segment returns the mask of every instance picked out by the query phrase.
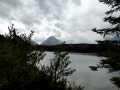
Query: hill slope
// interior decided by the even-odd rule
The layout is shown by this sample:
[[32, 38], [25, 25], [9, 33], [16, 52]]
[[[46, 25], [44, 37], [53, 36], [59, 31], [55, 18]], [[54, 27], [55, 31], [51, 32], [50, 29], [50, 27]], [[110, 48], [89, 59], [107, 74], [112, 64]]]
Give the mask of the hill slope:
[[44, 41], [43, 40], [42, 45], [49, 45], [47, 46], [53, 45], [57, 45], [62, 44], [62, 41], [61, 41], [57, 39], [53, 36], [50, 37]]

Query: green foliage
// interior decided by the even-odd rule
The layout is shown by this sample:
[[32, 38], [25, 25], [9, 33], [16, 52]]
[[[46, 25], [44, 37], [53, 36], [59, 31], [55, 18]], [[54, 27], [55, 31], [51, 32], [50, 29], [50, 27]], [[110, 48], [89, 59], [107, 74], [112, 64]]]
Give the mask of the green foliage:
[[44, 51], [39, 51], [36, 50], [32, 51], [32, 52], [28, 54], [29, 60], [27, 63], [31, 64], [32, 66], [36, 66], [41, 62], [39, 61], [44, 59], [42, 58], [44, 58], [46, 54], [45, 55]]
[[71, 62], [69, 59], [69, 53], [67, 52], [60, 52], [58, 51], [53, 54], [55, 55], [53, 59], [50, 60], [50, 66], [46, 66], [42, 65], [41, 68], [40, 72], [41, 71], [45, 73], [46, 74], [48, 75], [46, 76], [50, 76], [48, 77], [52, 79], [50, 79], [53, 84], [54, 86], [54, 84], [58, 86], [59, 88], [63, 87], [62, 89], [66, 88], [64, 89], [69, 90], [83, 90], [83, 87], [75, 85], [75, 84], [73, 85], [67, 81], [67, 76], [68, 76], [72, 75], [75, 71], [76, 70], [69, 67], [69, 66]]
[[51, 66], [49, 67], [41, 66], [44, 68], [40, 69], [37, 66], [44, 57], [45, 55], [44, 51], [36, 50], [36, 49], [31, 39], [32, 36], [34, 32], [33, 31], [27, 36], [24, 34], [19, 34], [19, 36], [15, 29], [13, 24], [12, 26], [8, 27], [9, 31], [9, 34], [5, 36], [4, 35], [0, 35], [0, 90], [42, 90], [40, 89], [47, 90], [68, 90], [67, 83], [67, 81], [62, 77], [67, 76], [73, 73], [73, 70], [67, 67], [70, 63], [68, 53], [64, 53], [60, 52], [59, 53], [55, 53], [55, 57], [51, 63]]
[[[34, 46], [32, 45], [31, 38], [33, 34], [33, 32], [29, 33], [31, 34], [27, 36], [29, 37], [22, 35], [18, 35], [16, 31], [16, 30], [13, 25], [9, 27], [8, 26], [9, 32], [9, 34], [5, 36], [4, 35], [0, 35], [0, 87], [2, 87], [2, 86], [16, 82], [25, 82], [29, 80], [31, 80], [29, 81], [35, 80], [40, 78], [40, 72], [36, 65], [34, 64], [37, 63], [42, 59], [43, 59], [44, 55], [44, 52], [38, 51], [40, 52], [35, 51], [34, 50], [33, 48]], [[33, 51], [35, 52], [34, 54]], [[35, 58], [36, 57], [38, 58]]]
[[71, 62], [69, 59], [68, 53], [66, 52], [55, 52], [55, 57], [51, 60], [50, 67], [50, 73], [53, 78], [57, 81], [64, 79], [64, 76], [68, 76], [72, 74], [75, 70], [76, 69], [70, 69], [72, 68], [68, 67]]
[[101, 2], [109, 6], [110, 8], [110, 10], [106, 12], [106, 16], [107, 15], [104, 19], [104, 21], [109, 23], [113, 26], [111, 27], [100, 29], [98, 29], [94, 28], [93, 31], [99, 33], [99, 34], [103, 34], [104, 36], [110, 34], [111, 35], [115, 35], [119, 36], [120, 34], [120, 25], [119, 27], [120, 22], [120, 18], [119, 14], [120, 10], [120, 1], [118, 0], [98, 0]]
[[[9, 27], [9, 35], [6, 36], [0, 35], [0, 86], [2, 86], [2, 85], [17, 81], [23, 81], [27, 80], [31, 79], [29, 80], [34, 80], [37, 74], [38, 74], [38, 70], [34, 65], [34, 68], [30, 68], [33, 66], [27, 63], [30, 60], [27, 55], [31, 52], [33, 51], [32, 46], [30, 42], [31, 41], [24, 40], [22, 37], [22, 36], [17, 35], [16, 30], [13, 26], [13, 25]], [[33, 72], [37, 72], [35, 73], [33, 75]]]
[[107, 58], [102, 60], [100, 64], [104, 67], [109, 68], [110, 71], [119, 71], [120, 69], [120, 54], [119, 56], [120, 51], [120, 47], [115, 45], [114, 47], [114, 45], [112, 46], [105, 52], [104, 51], [104, 56], [108, 57]]
[[111, 80], [113, 84], [114, 84], [118, 87], [120, 87], [120, 77], [113, 77]]
[[53, 81], [57, 82], [61, 81], [65, 81], [66, 83], [66, 78], [64, 77], [71, 75], [75, 70], [76, 69], [71, 69], [69, 66], [69, 65], [71, 62], [69, 59], [68, 53], [66, 52], [55, 52], [54, 55], [55, 53], [55, 57], [51, 60], [50, 64], [51, 65], [46, 67], [44, 66], [43, 65], [41, 69], [44, 71], [46, 71], [47, 75], [51, 77], [52, 79], [53, 77]]
[[[111, 25], [111, 27], [100, 29], [98, 29], [94, 28], [93, 31], [103, 35], [105, 37], [107, 35], [114, 35], [118, 37], [119, 39], [120, 37], [120, 15], [119, 17], [120, 9], [120, 0], [98, 0], [101, 2], [109, 6], [110, 8], [110, 10], [106, 12], [106, 16], [107, 15], [104, 19], [104, 21], [110, 23]], [[110, 72], [116, 71], [120, 71], [120, 42], [117, 42], [109, 41], [109, 44], [112, 44], [108, 46], [111, 46], [109, 47], [108, 48], [104, 53], [104, 56], [106, 56], [106, 59], [101, 60], [100, 64], [99, 66], [101, 67], [108, 68]], [[120, 77], [114, 77], [110, 80], [119, 88], [120, 88], [120, 81], [119, 79]], [[99, 44], [105, 47], [105, 45], [108, 45], [108, 41], [106, 44], [106, 41], [102, 41], [104, 42], [100, 42], [103, 44]]]

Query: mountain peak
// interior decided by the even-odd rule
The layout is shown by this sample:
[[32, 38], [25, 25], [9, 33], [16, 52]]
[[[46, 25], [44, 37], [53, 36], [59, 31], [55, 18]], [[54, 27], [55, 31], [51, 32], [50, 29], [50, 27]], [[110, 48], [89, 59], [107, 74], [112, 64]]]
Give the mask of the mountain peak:
[[51, 36], [47, 39], [52, 39], [57, 40], [54, 36]]
[[120, 37], [119, 36], [115, 36], [111, 39], [114, 41], [120, 41]]
[[48, 38], [44, 41], [43, 41], [42, 45], [55, 45], [62, 44], [62, 41], [59, 40], [53, 36], [51, 36]]

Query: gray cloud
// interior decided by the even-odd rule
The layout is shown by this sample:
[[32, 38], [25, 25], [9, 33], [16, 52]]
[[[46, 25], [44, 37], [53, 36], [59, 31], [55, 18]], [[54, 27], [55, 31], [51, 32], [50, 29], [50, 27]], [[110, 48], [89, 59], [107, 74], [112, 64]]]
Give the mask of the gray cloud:
[[77, 5], [80, 5], [81, 3], [81, 1], [79, 0], [73, 0], [71, 1]]
[[[102, 18], [104, 17], [104, 13], [106, 9], [106, 7], [105, 6], [100, 4], [97, 0], [0, 0], [0, 19], [6, 21], [6, 23], [9, 22], [15, 22], [14, 24], [20, 25], [19, 27], [25, 26], [26, 27], [31, 27], [28, 29], [33, 29], [33, 30], [42, 35], [35, 34], [35, 38], [33, 38], [37, 41], [40, 41], [49, 36], [53, 35], [57, 37], [68, 41], [77, 42], [93, 42], [92, 39], [95, 40], [97, 37], [94, 32], [93, 38], [92, 36], [91, 39], [87, 39], [88, 34], [91, 34], [90, 30], [95, 27], [104, 27], [108, 24], [103, 23]], [[2, 27], [2, 23], [0, 23], [1, 25]], [[22, 29], [23, 30], [26, 28]]]
[[66, 3], [68, 0], [35, 0], [37, 1], [36, 4], [37, 2], [40, 9], [45, 15], [52, 14], [57, 14], [62, 12], [63, 8], [64, 8]]
[[0, 16], [3, 18], [10, 18], [11, 16], [11, 12], [15, 10], [19, 7], [21, 6], [21, 4], [20, 0], [0, 0]]
[[0, 0], [0, 4], [1, 3], [14, 8], [14, 7], [18, 7], [21, 3], [20, 0]]

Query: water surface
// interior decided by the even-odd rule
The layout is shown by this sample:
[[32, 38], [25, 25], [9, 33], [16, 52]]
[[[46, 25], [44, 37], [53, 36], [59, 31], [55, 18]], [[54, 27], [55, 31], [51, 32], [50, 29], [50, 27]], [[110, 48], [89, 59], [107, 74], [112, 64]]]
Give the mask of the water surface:
[[[102, 57], [100, 57], [93, 55], [83, 54], [73, 53], [68, 54], [70, 55], [70, 60], [73, 62], [69, 65], [73, 68], [76, 69], [76, 70], [73, 75], [68, 78], [70, 81], [74, 82], [79, 85], [80, 84], [84, 86], [86, 88], [83, 90], [117, 90], [117, 88], [111, 83], [109, 79], [114, 75], [110, 73], [109, 74], [107, 70], [103, 69], [102, 69], [98, 71], [91, 71], [89, 67], [89, 66], [93, 65], [94, 66], [100, 61]], [[52, 52], [47, 52], [47, 54], [45, 58], [42, 62], [44, 64], [49, 65], [50, 58], [51, 59], [52, 59], [54, 55], [53, 54]]]

